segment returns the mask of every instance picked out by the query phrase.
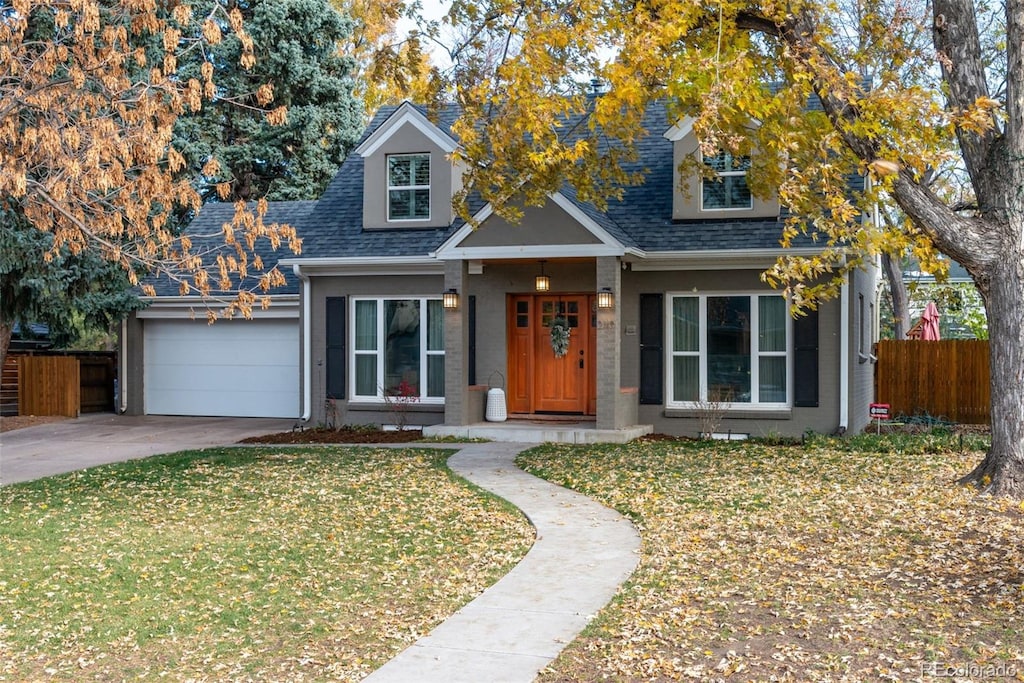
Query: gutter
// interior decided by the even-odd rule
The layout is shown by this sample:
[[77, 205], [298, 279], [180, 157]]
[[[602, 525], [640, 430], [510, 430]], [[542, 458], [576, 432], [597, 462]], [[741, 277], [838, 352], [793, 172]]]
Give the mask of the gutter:
[[303, 360], [302, 376], [303, 380], [303, 390], [300, 421], [308, 422], [311, 416], [312, 396], [311, 377], [312, 373], [311, 364], [311, 320], [310, 316], [311, 306], [310, 298], [311, 294], [311, 285], [309, 277], [302, 272], [302, 266], [297, 263], [292, 264], [294, 274], [301, 281], [301, 301]]

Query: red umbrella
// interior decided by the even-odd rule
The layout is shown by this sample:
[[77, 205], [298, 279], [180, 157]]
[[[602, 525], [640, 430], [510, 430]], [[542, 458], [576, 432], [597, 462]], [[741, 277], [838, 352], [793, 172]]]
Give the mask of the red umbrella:
[[921, 318], [922, 323], [921, 328], [921, 340], [929, 340], [936, 341], [940, 340], [939, 322], [940, 316], [935, 303], [930, 301], [926, 306]]

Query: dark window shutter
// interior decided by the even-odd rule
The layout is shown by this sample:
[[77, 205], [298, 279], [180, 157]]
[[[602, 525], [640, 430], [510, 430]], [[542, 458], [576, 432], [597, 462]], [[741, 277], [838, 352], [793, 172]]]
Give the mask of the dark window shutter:
[[344, 399], [346, 394], [345, 389], [346, 347], [346, 297], [326, 297], [326, 398]]
[[640, 404], [663, 404], [664, 325], [664, 319], [663, 294], [640, 294], [640, 376], [639, 399]]
[[819, 312], [814, 310], [801, 317], [794, 320], [793, 328], [794, 334], [794, 407], [819, 407]]
[[468, 298], [468, 350], [467, 357], [468, 365], [468, 385], [476, 385], [476, 296], [471, 294]]

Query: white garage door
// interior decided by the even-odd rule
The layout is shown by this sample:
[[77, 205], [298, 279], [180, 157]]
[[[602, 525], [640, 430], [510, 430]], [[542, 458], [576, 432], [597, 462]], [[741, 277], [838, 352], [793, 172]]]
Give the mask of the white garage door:
[[297, 320], [262, 319], [248, 320], [221, 320], [210, 326], [205, 321], [147, 319], [144, 324], [144, 389], [146, 413], [160, 415], [263, 417], [297, 417], [299, 413], [299, 325]]

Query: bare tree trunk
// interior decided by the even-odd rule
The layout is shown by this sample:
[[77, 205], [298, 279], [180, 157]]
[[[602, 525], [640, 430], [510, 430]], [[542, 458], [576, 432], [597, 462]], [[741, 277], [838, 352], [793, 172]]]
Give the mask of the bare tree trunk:
[[894, 339], [903, 340], [910, 328], [909, 295], [905, 284], [902, 278], [903, 274], [901, 264], [886, 252], [881, 255], [883, 271], [887, 280], [893, 317]]
[[1024, 500], [1024, 313], [1024, 253], [1016, 253], [1001, 261], [984, 291], [990, 329], [991, 413], [992, 445], [985, 458], [962, 482], [975, 484], [984, 492]]

